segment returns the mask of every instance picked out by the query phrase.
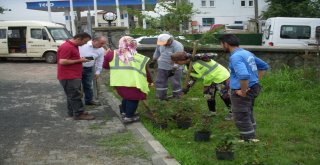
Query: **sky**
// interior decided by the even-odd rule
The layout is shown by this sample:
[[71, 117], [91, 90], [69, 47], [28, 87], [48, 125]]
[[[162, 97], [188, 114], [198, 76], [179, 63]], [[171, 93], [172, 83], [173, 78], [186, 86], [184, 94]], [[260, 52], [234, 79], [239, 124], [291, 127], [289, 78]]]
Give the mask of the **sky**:
[[[49, 16], [48, 12], [43, 11], [31, 10], [27, 9], [26, 6], [26, 2], [45, 1], [47, 0], [0, 0], [0, 6], [7, 9], [11, 9], [11, 11], [5, 11], [4, 14], [0, 14], [0, 20], [9, 20], [13, 21], [20, 20], [34, 20], [45, 21], [49, 21]], [[61, 23], [65, 24], [63, 12], [52, 12], [52, 21], [55, 22]]]

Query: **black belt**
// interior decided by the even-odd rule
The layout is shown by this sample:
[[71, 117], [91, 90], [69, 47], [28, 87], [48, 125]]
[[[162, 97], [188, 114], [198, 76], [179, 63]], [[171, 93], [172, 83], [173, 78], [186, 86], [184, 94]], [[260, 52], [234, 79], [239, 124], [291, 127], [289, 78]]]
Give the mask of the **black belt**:
[[[256, 86], [257, 85], [259, 85], [259, 83], [257, 83], [248, 88], [252, 88]], [[240, 88], [238, 89], [231, 89], [231, 91], [240, 90], [242, 89]]]

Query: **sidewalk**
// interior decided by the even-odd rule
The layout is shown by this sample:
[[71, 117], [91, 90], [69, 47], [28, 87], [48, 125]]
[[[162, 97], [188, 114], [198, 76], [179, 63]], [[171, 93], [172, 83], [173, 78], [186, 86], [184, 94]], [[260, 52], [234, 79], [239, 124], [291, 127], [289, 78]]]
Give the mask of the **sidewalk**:
[[[50, 65], [43, 63], [2, 63], [0, 66], [0, 74], [2, 78], [0, 82], [0, 106], [0, 128], [2, 132], [0, 135], [0, 165], [153, 165], [174, 165], [179, 164], [173, 159], [169, 159], [168, 152], [152, 136], [140, 123], [134, 123], [128, 126], [124, 126], [117, 115], [119, 102], [115, 97], [106, 90], [106, 86], [101, 83], [107, 80], [101, 81], [99, 86], [101, 90], [100, 97], [102, 104], [101, 106], [86, 106], [87, 111], [96, 117], [96, 120], [86, 121], [76, 121], [67, 116], [66, 97], [61, 86], [56, 78], [56, 65]], [[105, 75], [101, 77], [109, 77]]]

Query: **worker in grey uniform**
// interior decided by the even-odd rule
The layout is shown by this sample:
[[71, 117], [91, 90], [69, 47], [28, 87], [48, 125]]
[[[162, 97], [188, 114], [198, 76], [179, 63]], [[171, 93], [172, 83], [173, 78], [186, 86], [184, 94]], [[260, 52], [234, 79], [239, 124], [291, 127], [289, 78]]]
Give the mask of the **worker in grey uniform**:
[[182, 44], [174, 39], [171, 35], [167, 34], [161, 34], [158, 36], [157, 45], [158, 45], [154, 53], [153, 57], [153, 61], [157, 61], [158, 64], [157, 73], [155, 84], [156, 90], [156, 97], [161, 100], [165, 100], [168, 99], [167, 95], [168, 85], [168, 80], [171, 80], [172, 86], [172, 94], [173, 98], [179, 98], [182, 94], [181, 80], [182, 74], [183, 66], [174, 63], [171, 59], [172, 54], [178, 52], [184, 51], [184, 48]]

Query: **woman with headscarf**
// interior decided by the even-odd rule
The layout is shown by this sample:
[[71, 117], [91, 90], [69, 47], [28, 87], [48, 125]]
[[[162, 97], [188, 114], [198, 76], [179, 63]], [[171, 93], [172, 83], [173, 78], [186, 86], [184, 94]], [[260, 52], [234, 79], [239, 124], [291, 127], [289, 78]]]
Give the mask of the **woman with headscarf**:
[[114, 86], [117, 92], [122, 98], [122, 102], [120, 106], [120, 112], [123, 117], [123, 123], [131, 123], [139, 120], [139, 116], [135, 114], [138, 106], [139, 100], [145, 100], [147, 95], [149, 91], [149, 86], [153, 86], [151, 75], [148, 70], [147, 63], [149, 60], [149, 58], [145, 56], [140, 54], [136, 52], [137, 45], [136, 41], [132, 37], [128, 36], [123, 36], [119, 41], [119, 48], [113, 51], [108, 51], [104, 58], [103, 68], [110, 69], [110, 86]]

